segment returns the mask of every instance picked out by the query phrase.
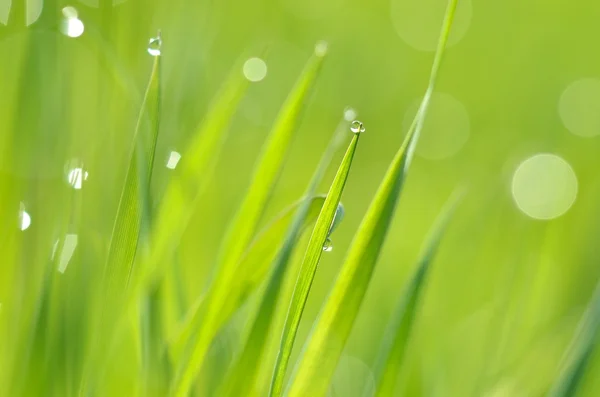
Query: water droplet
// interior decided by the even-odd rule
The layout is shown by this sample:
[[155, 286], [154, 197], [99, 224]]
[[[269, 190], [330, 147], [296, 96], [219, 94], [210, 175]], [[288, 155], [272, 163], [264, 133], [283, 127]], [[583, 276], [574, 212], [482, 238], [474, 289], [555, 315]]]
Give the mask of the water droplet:
[[156, 57], [161, 55], [161, 51], [162, 41], [160, 31], [157, 36], [158, 37], [150, 38], [147, 50], [149, 54]]
[[358, 121], [359, 120], [354, 120], [352, 123], [350, 128], [352, 132], [356, 134], [360, 133], [365, 132], [365, 128], [362, 122]]
[[82, 188], [83, 181], [87, 180], [89, 174], [80, 167], [77, 167], [70, 170], [68, 174], [68, 182], [74, 189], [78, 190]]
[[323, 251], [326, 252], [331, 252], [333, 249], [333, 245], [332, 241], [328, 238], [327, 238], [323, 246]]
[[23, 231], [27, 229], [28, 229], [31, 224], [31, 216], [25, 211], [25, 207], [23, 203], [21, 203], [20, 206], [19, 218], [19, 222], [20, 230]]

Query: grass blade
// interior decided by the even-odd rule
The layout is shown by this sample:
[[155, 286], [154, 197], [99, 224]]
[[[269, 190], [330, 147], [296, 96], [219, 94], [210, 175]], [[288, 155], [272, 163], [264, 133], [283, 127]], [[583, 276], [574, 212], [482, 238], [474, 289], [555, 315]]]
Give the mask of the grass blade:
[[595, 346], [600, 335], [600, 283], [598, 283], [584, 318], [569, 349], [564, 366], [556, 382], [548, 394], [549, 397], [563, 397], [574, 396], [580, 386], [593, 352]]
[[[143, 100], [134, 135], [134, 147], [120, 199], [112, 233], [105, 273], [106, 280], [109, 296], [119, 297], [128, 286], [133, 269], [143, 217], [147, 217], [150, 204], [148, 190], [152, 173], [159, 128], [160, 82], [160, 72], [161, 56], [155, 56], [151, 74]], [[142, 132], [147, 123], [150, 127], [149, 136]]]
[[[273, 265], [273, 271], [267, 285], [266, 290], [259, 305], [258, 313], [252, 324], [250, 332], [240, 357], [230, 372], [229, 377], [224, 384], [228, 389], [218, 395], [235, 396], [244, 394], [244, 390], [250, 391], [254, 390], [253, 383], [261, 366], [256, 364], [262, 362], [269, 334], [289, 261], [300, 232], [300, 228], [309, 209], [305, 204], [298, 211], [292, 224], [288, 230], [284, 243]], [[347, 179], [359, 138], [360, 132], [355, 134], [339, 167], [326, 199], [313, 230], [302, 266], [298, 284], [309, 288], [301, 291], [307, 295], [319, 260], [322, 253], [324, 244], [331, 232], [332, 226], [340, 212], [340, 199]], [[338, 131], [332, 139], [309, 185], [306, 196], [312, 195], [320, 182], [340, 139]], [[303, 309], [306, 298], [301, 305]]]
[[432, 68], [428, 87], [416, 117], [402, 145], [392, 162], [358, 230], [341, 271], [308, 341], [289, 389], [288, 397], [321, 396], [326, 394], [330, 380], [361, 305], [392, 218], [413, 154], [435, 84], [452, 22], [457, 1], [450, 0], [447, 9], [445, 19]]
[[323, 53], [312, 57], [295, 87], [282, 107], [254, 173], [249, 190], [223, 242], [215, 277], [208, 290], [206, 312], [201, 327], [189, 351], [189, 359], [183, 358], [172, 388], [172, 394], [178, 396], [186, 396], [200, 369], [211, 342], [218, 331], [218, 323], [219, 313], [229, 291], [229, 287], [236, 276], [236, 266], [250, 243], [280, 170], [305, 103], [322, 64]]
[[[220, 312], [221, 317], [217, 324], [223, 325], [258, 287], [267, 273], [270, 265], [281, 245], [285, 231], [289, 227], [293, 217], [300, 207], [308, 205], [308, 211], [301, 226], [302, 231], [316, 221], [325, 200], [325, 196], [316, 196], [311, 198], [305, 198], [295, 203], [281, 213], [257, 236], [240, 262], [238, 266], [239, 271], [235, 283], [226, 299]], [[201, 314], [206, 309], [202, 306], [206, 301], [202, 295], [195, 303], [186, 316], [175, 335], [170, 338], [169, 349], [173, 361], [179, 361], [186, 343], [198, 328], [202, 319]]]
[[227, 136], [228, 127], [239, 104], [247, 90], [249, 82], [240, 71], [241, 67], [237, 64], [215, 99], [205, 117], [192, 135], [192, 139], [183, 153], [180, 161], [171, 178], [158, 208], [151, 234], [150, 252], [144, 261], [142, 277], [138, 280], [139, 288], [143, 288], [159, 279], [166, 267], [166, 263], [170, 263], [172, 255], [180, 239], [198, 206], [198, 202], [207, 187], [217, 159]]
[[[275, 364], [270, 393], [275, 395], [280, 391], [299, 324], [325, 243], [331, 232], [331, 225], [336, 220], [337, 209], [347, 178], [362, 127], [362, 123], [359, 132], [354, 135], [331, 186], [325, 203], [314, 228], [300, 270], [286, 317], [278, 355]], [[278, 294], [278, 289], [283, 276], [275, 274], [279, 278], [269, 285], [274, 292], [268, 290], [265, 299], [271, 294]]]
[[393, 395], [397, 377], [403, 362], [422, 291], [424, 289], [430, 265], [433, 260], [448, 224], [454, 212], [460, 196], [455, 194], [449, 201], [435, 223], [428, 239], [420, 256], [418, 265], [404, 291], [401, 299], [393, 315], [381, 345], [375, 367], [376, 387], [376, 396], [388, 396]]

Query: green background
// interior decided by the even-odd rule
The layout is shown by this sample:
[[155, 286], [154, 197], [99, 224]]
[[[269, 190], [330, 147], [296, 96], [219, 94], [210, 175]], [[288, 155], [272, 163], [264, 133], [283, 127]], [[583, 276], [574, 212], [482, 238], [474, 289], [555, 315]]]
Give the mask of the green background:
[[[301, 196], [319, 158], [348, 105], [356, 109], [367, 131], [363, 134], [343, 198], [347, 216], [332, 237], [335, 249], [321, 260], [298, 338], [303, 341], [336, 275], [354, 232], [405, 133], [407, 112], [423, 94], [434, 53], [413, 47], [397, 33], [396, 19], [420, 42], [435, 43], [446, 1], [388, 0], [233, 1], [129, 0], [116, 5], [100, 0], [98, 5], [45, 0], [40, 17], [27, 27], [21, 2], [14, 1], [6, 26], [0, 25], [0, 134], [13, 134], [11, 162], [2, 161], [0, 171], [18, 190], [33, 222], [22, 238], [32, 264], [50, 255], [58, 222], [68, 222], [72, 233], [80, 234], [80, 243], [70, 266], [80, 266], [104, 255], [125, 174], [141, 94], [150, 71], [151, 58], [146, 51], [148, 40], [161, 28], [163, 40], [163, 111], [153, 187], [158, 200], [171, 171], [163, 166], [171, 150], [181, 151], [231, 68], [252, 56], [263, 56], [269, 70], [265, 79], [251, 86], [231, 126], [231, 133], [210, 185], [183, 238], [178, 253], [185, 275], [185, 295], [191, 302], [204, 288], [225, 230], [247, 188], [252, 167], [276, 113], [319, 39], [329, 42], [329, 54], [265, 217], [264, 222]], [[351, 380], [366, 379], [381, 336], [429, 228], [445, 202], [457, 186], [466, 186], [468, 192], [445, 238], [431, 274], [404, 375], [408, 395], [449, 396], [536, 396], [548, 389], [600, 273], [598, 262], [600, 137], [582, 137], [570, 133], [561, 120], [558, 107], [562, 92], [573, 82], [585, 78], [600, 78], [599, 33], [600, 3], [593, 1], [460, 1], [455, 30], [465, 34], [447, 50], [437, 89], [461, 102], [468, 116], [468, 139], [456, 154], [438, 161], [416, 156], [383, 252], [345, 353], [364, 362], [364, 366], [342, 368], [336, 381], [341, 387]], [[549, 221], [533, 220], [518, 209], [511, 194], [511, 177], [520, 162], [541, 151], [557, 154], [570, 164], [578, 178], [578, 195], [567, 214]], [[73, 191], [65, 173], [75, 158], [89, 174], [76, 209], [66, 199]], [[75, 5], [86, 30], [80, 38], [69, 38], [60, 32], [63, 6]], [[455, 112], [437, 116], [432, 110], [429, 123], [438, 127], [424, 130], [422, 143], [443, 142], [427, 137], [454, 120]], [[592, 374], [600, 372], [600, 357], [596, 354], [581, 395], [594, 396], [600, 385]], [[342, 153], [338, 155], [321, 189], [325, 193]], [[600, 96], [587, 105], [600, 116]], [[410, 6], [394, 8], [391, 2]]]

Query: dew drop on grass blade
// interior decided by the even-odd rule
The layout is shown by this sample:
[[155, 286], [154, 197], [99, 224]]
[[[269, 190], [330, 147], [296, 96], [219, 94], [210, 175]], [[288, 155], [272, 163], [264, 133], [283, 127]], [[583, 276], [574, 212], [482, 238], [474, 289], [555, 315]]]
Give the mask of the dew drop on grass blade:
[[[394, 212], [415, 148], [435, 84], [456, 7], [456, 0], [449, 0], [446, 14], [434, 60], [427, 90], [417, 114], [400, 149], [396, 154], [355, 236], [339, 275], [305, 345], [289, 387], [288, 397], [321, 396], [326, 394], [331, 378], [357, 315], [371, 278]], [[278, 397], [281, 393], [281, 387], [276, 384], [270, 395]], [[286, 368], [277, 370], [276, 376], [283, 377]]]
[[[217, 394], [227, 396], [235, 396], [254, 389], [254, 383], [262, 361], [280, 294], [286, 272], [292, 252], [300, 232], [300, 227], [306, 215], [308, 208], [304, 205], [298, 211], [275, 261], [272, 266], [273, 270], [267, 284], [266, 290], [260, 302], [257, 314], [252, 324], [250, 332], [240, 356], [233, 366], [224, 384], [225, 390]], [[360, 134], [365, 128], [361, 128], [356, 131], [352, 130], [354, 135], [338, 170], [312, 232], [305, 258], [300, 271], [299, 279], [307, 280], [309, 287], [313, 277], [325, 243], [329, 238], [334, 224], [341, 219], [340, 200], [350, 169]], [[335, 133], [307, 189], [306, 195], [312, 195], [320, 182], [340, 139]]]

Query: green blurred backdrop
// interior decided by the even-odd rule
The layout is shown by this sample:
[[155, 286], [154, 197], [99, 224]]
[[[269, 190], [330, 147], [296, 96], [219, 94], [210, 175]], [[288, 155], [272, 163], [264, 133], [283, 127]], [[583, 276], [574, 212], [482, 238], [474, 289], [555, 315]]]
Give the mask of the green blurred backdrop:
[[[355, 109], [366, 127], [342, 201], [346, 208], [346, 219], [332, 237], [335, 249], [322, 258], [299, 336], [302, 342], [330, 288], [359, 222], [407, 128], [425, 88], [446, 0], [199, 0], [134, 0], [116, 1], [0, 0], [0, 134], [13, 134], [11, 162], [2, 161], [1, 174], [12, 181], [32, 222], [22, 237], [32, 263], [51, 254], [59, 222], [65, 222], [80, 239], [70, 266], [85, 265], [85, 258], [104, 255], [128, 161], [140, 99], [152, 64], [146, 48], [150, 37], [163, 30], [163, 111], [153, 188], [158, 199], [171, 171], [165, 166], [171, 151], [181, 151], [228, 73], [247, 58], [261, 57], [267, 65], [266, 77], [252, 85], [237, 114], [215, 175], [177, 251], [185, 273], [185, 296], [191, 302], [204, 287], [224, 231], [248, 185], [251, 168], [278, 109], [319, 39], [329, 42], [328, 57], [264, 221], [300, 197], [319, 158], [348, 105]], [[598, 259], [600, 180], [600, 56], [596, 46], [600, 32], [600, 3], [591, 0], [501, 1], [460, 0], [455, 24], [432, 107], [388, 240], [346, 351], [346, 365], [335, 378], [340, 389], [352, 381], [368, 382], [377, 345], [427, 232], [447, 198], [457, 186], [466, 186], [468, 192], [444, 241], [429, 282], [404, 376], [408, 395], [449, 396], [534, 396], [544, 392], [557, 373], [561, 359], [600, 274]], [[81, 37], [68, 37], [63, 7], [74, 6], [85, 28]], [[582, 395], [595, 396], [599, 389], [600, 354], [595, 356]], [[73, 192], [72, 168], [83, 168], [79, 206], [73, 207], [67, 199]], [[322, 188], [324, 192], [334, 174], [333, 165]]]

